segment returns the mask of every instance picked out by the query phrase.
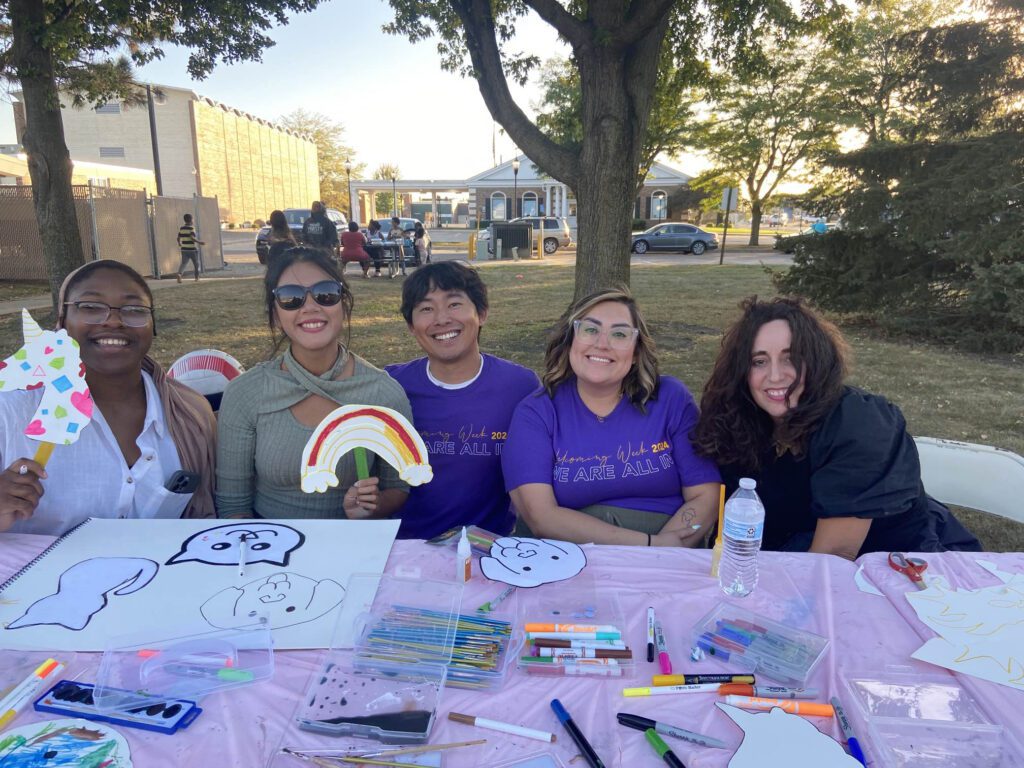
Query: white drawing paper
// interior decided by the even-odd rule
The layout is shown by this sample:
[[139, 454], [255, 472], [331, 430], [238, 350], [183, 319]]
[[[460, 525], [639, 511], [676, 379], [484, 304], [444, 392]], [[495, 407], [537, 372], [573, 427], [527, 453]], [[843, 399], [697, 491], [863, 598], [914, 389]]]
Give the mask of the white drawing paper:
[[820, 732], [810, 720], [788, 713], [777, 707], [767, 712], [750, 712], [722, 703], [715, 703], [744, 733], [743, 741], [729, 762], [729, 768], [862, 768], [861, 763], [847, 753], [841, 745], [829, 736]]
[[860, 591], [879, 596], [884, 596], [882, 592], [872, 583], [864, 571], [864, 566], [860, 565], [854, 576], [855, 583]]
[[[182, 636], [253, 623], [252, 612], [268, 617], [277, 649], [329, 648], [339, 604], [343, 604], [348, 578], [355, 573], [382, 574], [398, 528], [398, 521], [301, 520], [247, 521], [229, 527], [250, 529], [271, 545], [265, 550], [248, 551], [243, 575], [239, 575], [237, 546], [217, 520], [131, 520], [91, 519], [62, 538], [47, 554], [11, 580], [0, 595], [0, 648], [21, 650], [104, 651], [109, 637], [127, 635]], [[77, 591], [75, 601], [63, 599], [71, 576]], [[230, 549], [214, 549], [217, 543], [232, 545]]]
[[490, 556], [482, 556], [480, 562], [481, 570], [488, 579], [519, 587], [536, 587], [543, 584], [567, 580], [579, 574], [586, 565], [586, 557], [582, 549], [575, 543], [546, 539], [511, 537], [502, 537], [495, 540], [490, 549]]
[[46, 766], [63, 766], [69, 768], [132, 768], [129, 745], [122, 735], [110, 725], [77, 718], [69, 718], [32, 723], [4, 731], [0, 736], [0, 765], [16, 768], [32, 768]]
[[907, 598], [920, 620], [939, 635], [926, 643], [911, 656], [963, 674], [967, 674], [1024, 691], [1024, 578], [1006, 573], [1007, 582], [973, 590], [952, 589], [933, 583], [928, 590], [907, 594]]

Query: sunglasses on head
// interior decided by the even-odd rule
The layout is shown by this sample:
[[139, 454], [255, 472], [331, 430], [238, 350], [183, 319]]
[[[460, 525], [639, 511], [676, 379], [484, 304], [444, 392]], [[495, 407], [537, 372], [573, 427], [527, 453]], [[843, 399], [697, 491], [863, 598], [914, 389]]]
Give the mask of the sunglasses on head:
[[309, 287], [293, 284], [282, 285], [273, 290], [273, 294], [280, 309], [288, 311], [298, 310], [305, 305], [307, 295], [312, 296], [314, 301], [319, 305], [325, 307], [336, 306], [341, 300], [344, 293], [344, 287], [336, 280], [323, 280]]

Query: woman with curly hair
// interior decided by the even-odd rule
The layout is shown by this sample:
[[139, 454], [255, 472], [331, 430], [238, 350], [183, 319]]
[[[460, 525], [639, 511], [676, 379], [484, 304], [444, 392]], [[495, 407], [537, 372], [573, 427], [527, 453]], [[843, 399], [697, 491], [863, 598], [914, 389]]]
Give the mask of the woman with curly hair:
[[626, 291], [613, 289], [596, 292], [573, 303], [560, 319], [546, 350], [543, 390], [522, 400], [514, 413], [501, 459], [504, 478], [520, 521], [535, 535], [583, 543], [694, 546], [702, 542], [715, 516], [720, 478], [713, 463], [694, 454], [688, 435], [698, 418], [694, 399], [680, 380], [660, 375], [653, 341], [634, 298]]
[[700, 419], [693, 438], [699, 453], [718, 462], [729, 494], [736, 488], [740, 477], [753, 477], [766, 510], [763, 549], [829, 553], [852, 559], [870, 551], [907, 551], [980, 550], [980, 544], [945, 507], [924, 493], [916, 447], [900, 409], [884, 398], [843, 384], [848, 371], [848, 348], [837, 328], [797, 299], [779, 298], [763, 302], [754, 297], [742, 302], [742, 316], [724, 335], [719, 355], [703, 394]]

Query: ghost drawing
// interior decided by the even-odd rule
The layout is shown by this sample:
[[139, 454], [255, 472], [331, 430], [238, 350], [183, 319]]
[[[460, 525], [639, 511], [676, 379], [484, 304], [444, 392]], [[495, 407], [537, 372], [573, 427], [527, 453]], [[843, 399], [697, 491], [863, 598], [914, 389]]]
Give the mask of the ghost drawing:
[[518, 587], [535, 587], [542, 584], [567, 580], [577, 575], [587, 563], [583, 549], [573, 543], [547, 539], [503, 537], [495, 540], [490, 549], [490, 556], [482, 557], [480, 563], [483, 573], [490, 579]]
[[346, 592], [340, 584], [328, 579], [318, 581], [295, 573], [279, 572], [251, 582], [240, 588], [231, 587], [215, 594], [201, 606], [200, 610], [207, 622], [218, 628], [235, 628], [253, 624], [261, 617], [267, 618], [274, 629], [305, 623], [316, 619], [332, 611], [342, 603]]
[[59, 625], [74, 631], [80, 631], [88, 625], [93, 616], [108, 604], [108, 595], [128, 595], [145, 587], [157, 573], [159, 565], [152, 560], [137, 558], [101, 558], [82, 561], [70, 567], [60, 576], [57, 592], [42, 598], [33, 603], [22, 616], [7, 625], [8, 630], [46, 624]]
[[291, 553], [303, 545], [305, 535], [292, 527], [280, 524], [255, 521], [247, 521], [202, 530], [191, 536], [183, 542], [181, 550], [167, 561], [166, 565], [194, 561], [210, 565], [237, 566], [239, 562], [239, 551], [243, 537], [246, 545], [246, 562], [250, 565], [262, 562], [287, 568]]
[[841, 745], [829, 736], [820, 732], [810, 721], [798, 715], [790, 714], [777, 707], [767, 712], [753, 713], [722, 703], [715, 704], [744, 731], [743, 741], [729, 762], [729, 768], [764, 768], [768, 766], [785, 766], [789, 768], [862, 768], [861, 762], [846, 753]]

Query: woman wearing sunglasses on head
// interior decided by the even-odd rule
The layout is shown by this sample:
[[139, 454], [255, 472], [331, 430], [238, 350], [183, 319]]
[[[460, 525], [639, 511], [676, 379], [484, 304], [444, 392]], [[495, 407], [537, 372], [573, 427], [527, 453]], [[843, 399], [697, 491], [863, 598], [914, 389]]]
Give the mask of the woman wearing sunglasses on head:
[[0, 474], [0, 531], [60, 535], [89, 517], [122, 518], [213, 517], [213, 470], [216, 430], [213, 412], [203, 396], [168, 377], [148, 353], [156, 332], [152, 293], [144, 278], [125, 263], [100, 259], [82, 267], [68, 275], [59, 292], [57, 326], [77, 342], [92, 405], [92, 420], [74, 443], [56, 447], [45, 468], [30, 459], [40, 444], [24, 434], [44, 394], [43, 389], [0, 393], [0, 466], [7, 468]]
[[371, 454], [370, 478], [358, 481], [352, 452], [341, 457], [336, 470], [340, 483], [323, 494], [305, 494], [300, 488], [300, 464], [304, 447], [318, 424], [339, 405], [360, 404], [384, 406], [397, 410], [411, 420], [411, 409], [402, 387], [383, 372], [350, 352], [347, 345], [353, 298], [335, 262], [319, 250], [300, 246], [287, 251], [268, 267], [265, 282], [265, 298], [270, 330], [277, 350], [287, 341], [283, 354], [250, 369], [227, 387], [218, 416], [219, 434], [217, 478], [217, 510], [222, 517], [313, 518], [387, 518], [405, 502], [408, 488], [392, 467]]
[[542, 391], [521, 401], [514, 413], [501, 459], [505, 481], [518, 516], [534, 535], [583, 543], [694, 546], [702, 542], [716, 514], [720, 478], [713, 463], [695, 455], [687, 435], [698, 419], [696, 404], [685, 386], [674, 377], [660, 376], [653, 343], [635, 300], [624, 289], [599, 291], [572, 304], [558, 322], [546, 352]]

